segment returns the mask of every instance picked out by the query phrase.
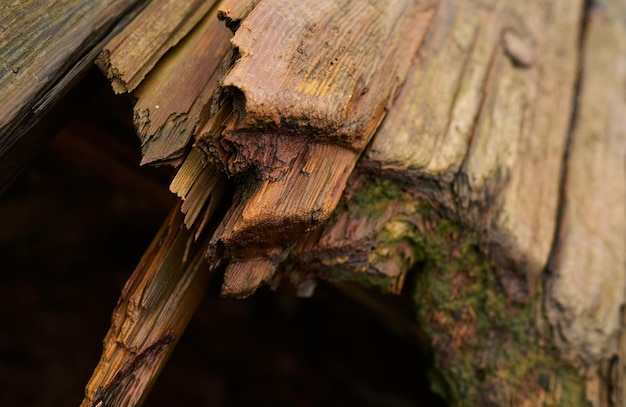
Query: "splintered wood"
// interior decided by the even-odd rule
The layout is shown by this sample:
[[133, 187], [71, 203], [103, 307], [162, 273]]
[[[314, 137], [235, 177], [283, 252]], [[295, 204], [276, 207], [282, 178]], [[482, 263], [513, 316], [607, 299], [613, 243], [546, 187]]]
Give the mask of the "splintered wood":
[[[546, 317], [556, 333], [552, 339], [567, 361], [589, 368], [588, 400], [596, 390], [617, 400], [619, 385], [599, 381], [613, 375], [624, 381], [616, 366], [625, 366], [624, 304], [626, 289], [626, 140], [626, 107], [621, 86], [626, 76], [626, 12], [620, 2], [602, 1], [602, 9], [586, 11], [584, 1], [444, 0], [439, 1], [227, 0], [220, 4], [192, 1], [177, 9], [173, 1], [154, 1], [124, 33], [109, 44], [99, 60], [117, 91], [131, 91], [136, 100], [133, 119], [142, 145], [143, 164], [171, 164], [179, 169], [169, 188], [181, 198], [182, 215], [170, 219], [135, 273], [161, 277], [133, 277], [125, 290], [105, 344], [105, 354], [88, 388], [88, 400], [95, 402], [119, 390], [127, 402], [139, 400], [149, 384], [136, 382], [131, 370], [156, 371], [169, 345], [172, 320], [165, 313], [187, 318], [210, 273], [195, 277], [204, 254], [210, 271], [225, 270], [221, 295], [241, 298], [252, 294], [261, 284], [291, 280], [303, 295], [310, 295], [318, 278], [354, 281], [400, 294], [409, 269], [430, 259], [417, 246], [432, 237], [451, 250], [439, 257], [457, 259], [466, 248], [457, 235], [468, 236], [497, 282], [490, 286], [517, 308], [539, 300], [536, 294], [554, 248], [552, 274], [544, 274]], [[545, 389], [534, 381], [533, 394], [513, 406], [560, 392], [551, 382]], [[158, 297], [157, 308], [142, 308], [147, 301], [137, 288]], [[463, 228], [436, 237], [440, 224]], [[193, 301], [176, 306], [184, 290], [190, 290]], [[610, 406], [607, 396], [598, 396], [594, 406]], [[232, 202], [227, 200], [228, 178], [234, 183]], [[202, 282], [190, 289], [186, 272]], [[507, 328], [497, 327], [499, 338], [510, 338]], [[584, 13], [589, 13], [588, 32], [582, 31]], [[163, 278], [165, 290], [154, 288]], [[459, 281], [474, 277], [469, 270]]]
[[104, 340], [104, 349], [99, 363], [86, 388], [85, 398], [81, 405], [85, 407], [96, 406], [119, 407], [140, 405], [144, 399], [196, 309], [206, 290], [211, 274], [200, 250], [194, 249], [202, 242], [194, 242], [193, 234], [183, 226], [180, 208], [175, 208], [153, 240], [133, 274], [127, 282], [112, 318], [112, 324]]
[[[327, 220], [337, 204], [356, 161], [382, 120], [406, 74], [436, 9], [410, 1], [376, 1], [372, 3], [321, 1], [290, 2], [285, 0], [260, 2], [239, 26], [232, 41], [238, 56], [222, 81], [223, 93], [213, 111], [215, 117], [201, 130], [197, 145], [209, 153], [218, 164], [233, 176], [250, 170], [257, 179], [228, 214], [214, 235], [209, 252], [213, 264], [222, 264], [214, 256], [241, 257], [243, 252], [254, 257], [263, 256], [265, 251], [288, 245], [292, 239]], [[226, 273], [226, 283], [233, 293], [235, 284], [228, 281], [230, 273]]]
[[203, 17], [213, 6], [216, 1], [194, 0], [181, 2], [174, 0], [153, 0], [140, 15], [131, 22], [122, 32], [106, 45], [96, 62], [106, 74], [116, 93], [123, 93], [133, 91], [167, 51], [179, 42]]

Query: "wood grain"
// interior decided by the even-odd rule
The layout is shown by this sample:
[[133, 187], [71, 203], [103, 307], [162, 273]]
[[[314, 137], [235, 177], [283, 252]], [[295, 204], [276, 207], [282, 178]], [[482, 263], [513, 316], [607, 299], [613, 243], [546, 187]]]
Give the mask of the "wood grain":
[[[86, 0], [75, 0], [43, 3], [38, 0], [27, 0], [6, 3], [0, 10], [0, 161], [4, 158], [27, 130], [33, 127], [87, 70], [102, 48], [105, 42], [129, 22], [144, 2], [140, 0], [107, 0], [95, 2]], [[13, 177], [14, 169], [9, 166], [8, 173], [4, 171], [0, 178], [2, 184]], [[27, 149], [22, 149], [23, 154], [27, 154]]]
[[173, 0], [153, 0], [126, 28], [106, 45], [96, 61], [98, 65], [110, 80], [115, 93], [125, 93], [134, 90], [165, 53], [174, 46], [191, 31], [194, 26], [201, 20], [214, 5], [217, 1], [191, 0], [182, 2]]
[[557, 211], [559, 180], [574, 95], [578, 53], [577, 44], [582, 6], [580, 1], [569, 4], [539, 0], [521, 2], [462, 1], [442, 1], [428, 38], [419, 53], [419, 63], [413, 68], [394, 106], [381, 126], [365, 158], [364, 166], [403, 180], [439, 206], [446, 215], [478, 231], [482, 248], [497, 263], [500, 280], [515, 301], [525, 301], [535, 290], [538, 279], [547, 262], [554, 234]]
[[[217, 9], [213, 9], [199, 23], [151, 72], [134, 94], [138, 99], [134, 109], [134, 121], [142, 146], [142, 164], [178, 164], [191, 140], [194, 130], [206, 120], [211, 100], [217, 86], [222, 62], [230, 48], [231, 33], [217, 18]], [[141, 30], [134, 35], [142, 35]]]
[[[626, 101], [623, 88], [617, 85], [626, 83], [626, 9], [617, 2], [606, 1], [603, 7], [591, 9], [584, 41], [584, 63], [582, 67], [581, 90], [578, 109], [567, 162], [567, 172], [564, 191], [564, 207], [552, 272], [546, 293], [548, 316], [558, 333], [554, 338], [565, 356], [580, 363], [590, 364], [608, 359], [617, 353], [618, 336], [624, 329], [622, 322], [623, 306], [626, 300]], [[621, 352], [620, 363], [624, 365], [626, 356]]]
[[[413, 0], [392, 1], [378, 0], [365, 4], [359, 1], [336, 2], [332, 0], [291, 2], [286, 0], [273, 0], [260, 2], [241, 24], [232, 41], [238, 54], [234, 64], [222, 81], [232, 113], [221, 127], [210, 126], [201, 132], [200, 143], [213, 144], [216, 149], [231, 148], [232, 154], [227, 159], [248, 163], [247, 167], [237, 167], [239, 171], [257, 167], [273, 169], [288, 167], [279, 159], [263, 153], [266, 145], [271, 144], [274, 136], [302, 137], [318, 142], [332, 143], [357, 151], [363, 149], [384, 116], [405, 76], [424, 35], [435, 9]], [[258, 154], [239, 159], [238, 155], [245, 145], [257, 145]]]
[[86, 388], [85, 397], [81, 405], [85, 407], [108, 406], [134, 406], [142, 403], [201, 300], [212, 276], [199, 248], [203, 246], [202, 242], [193, 243], [193, 233], [184, 227], [180, 210], [177, 206], [157, 234], [124, 288], [112, 317], [112, 324], [104, 340], [103, 354]]

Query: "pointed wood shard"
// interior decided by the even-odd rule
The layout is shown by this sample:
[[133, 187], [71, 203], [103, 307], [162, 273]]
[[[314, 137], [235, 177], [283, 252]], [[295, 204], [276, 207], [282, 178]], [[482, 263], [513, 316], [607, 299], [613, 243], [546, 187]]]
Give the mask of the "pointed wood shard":
[[80, 406], [87, 407], [104, 406], [119, 407], [140, 405], [143, 401], [202, 298], [210, 280], [211, 274], [200, 249], [206, 242], [193, 243], [193, 234], [184, 227], [179, 207], [174, 210], [155, 237], [133, 274], [126, 284], [112, 318], [112, 324], [105, 338], [103, 354], [86, 388], [85, 398]]

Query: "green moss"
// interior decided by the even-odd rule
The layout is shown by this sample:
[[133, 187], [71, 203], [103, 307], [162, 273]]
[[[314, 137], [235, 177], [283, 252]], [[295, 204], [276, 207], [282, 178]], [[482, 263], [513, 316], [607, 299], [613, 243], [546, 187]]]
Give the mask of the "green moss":
[[[557, 399], [546, 398], [544, 406], [584, 405], [583, 391], [584, 383], [576, 380], [578, 376], [556, 359], [555, 353], [545, 345], [541, 347], [535, 327], [535, 300], [524, 306], [510, 304], [498, 285], [494, 271], [478, 250], [472, 235], [464, 232], [458, 226], [442, 220], [415, 251], [421, 254], [421, 268], [416, 284], [414, 297], [420, 323], [432, 343], [434, 357], [433, 390], [443, 394], [452, 406], [499, 405], [514, 405], [516, 400], [537, 398], [541, 393], [562, 395]], [[544, 388], [547, 381], [561, 387], [561, 392], [555, 392], [553, 388]], [[553, 380], [556, 374], [563, 379]]]
[[382, 180], [372, 180], [363, 184], [353, 199], [349, 201], [345, 201], [340, 204], [339, 211], [346, 211], [370, 218], [377, 218], [381, 216], [388, 204], [392, 201], [400, 198], [403, 193], [400, 183], [395, 180], [386, 179]]
[[[433, 367], [430, 377], [433, 390], [446, 398], [452, 406], [503, 405], [519, 405], [521, 400], [529, 400], [531, 405], [543, 399], [543, 406], [584, 406], [584, 383], [577, 373], [558, 359], [553, 348], [535, 329], [537, 299], [532, 299], [525, 305], [517, 305], [509, 302], [498, 283], [495, 271], [479, 250], [474, 236], [454, 222], [438, 219], [436, 212], [427, 202], [412, 198], [405, 194], [397, 181], [383, 180], [366, 183], [351, 201], [342, 203], [338, 210], [378, 219], [392, 201], [403, 206], [403, 210], [390, 219], [377, 237], [375, 249], [371, 251], [367, 265], [346, 267], [341, 262], [330, 265], [333, 278], [357, 282], [366, 287], [378, 287], [384, 292], [391, 292], [393, 281], [370, 270], [370, 265], [387, 261], [401, 261], [404, 267], [413, 267], [418, 275], [414, 289], [414, 301], [419, 322], [430, 342], [433, 353]], [[405, 250], [396, 250], [399, 246], [406, 247], [408, 242], [411, 252], [407, 255]]]

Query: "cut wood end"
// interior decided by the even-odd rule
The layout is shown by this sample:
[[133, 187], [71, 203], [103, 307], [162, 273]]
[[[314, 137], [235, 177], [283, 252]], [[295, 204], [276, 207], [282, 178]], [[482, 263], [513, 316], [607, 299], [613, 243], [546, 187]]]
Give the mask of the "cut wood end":
[[221, 295], [225, 297], [241, 298], [245, 298], [253, 294], [259, 287], [273, 276], [277, 268], [277, 262], [267, 258], [255, 258], [242, 261], [237, 260], [230, 263], [225, 272]]

